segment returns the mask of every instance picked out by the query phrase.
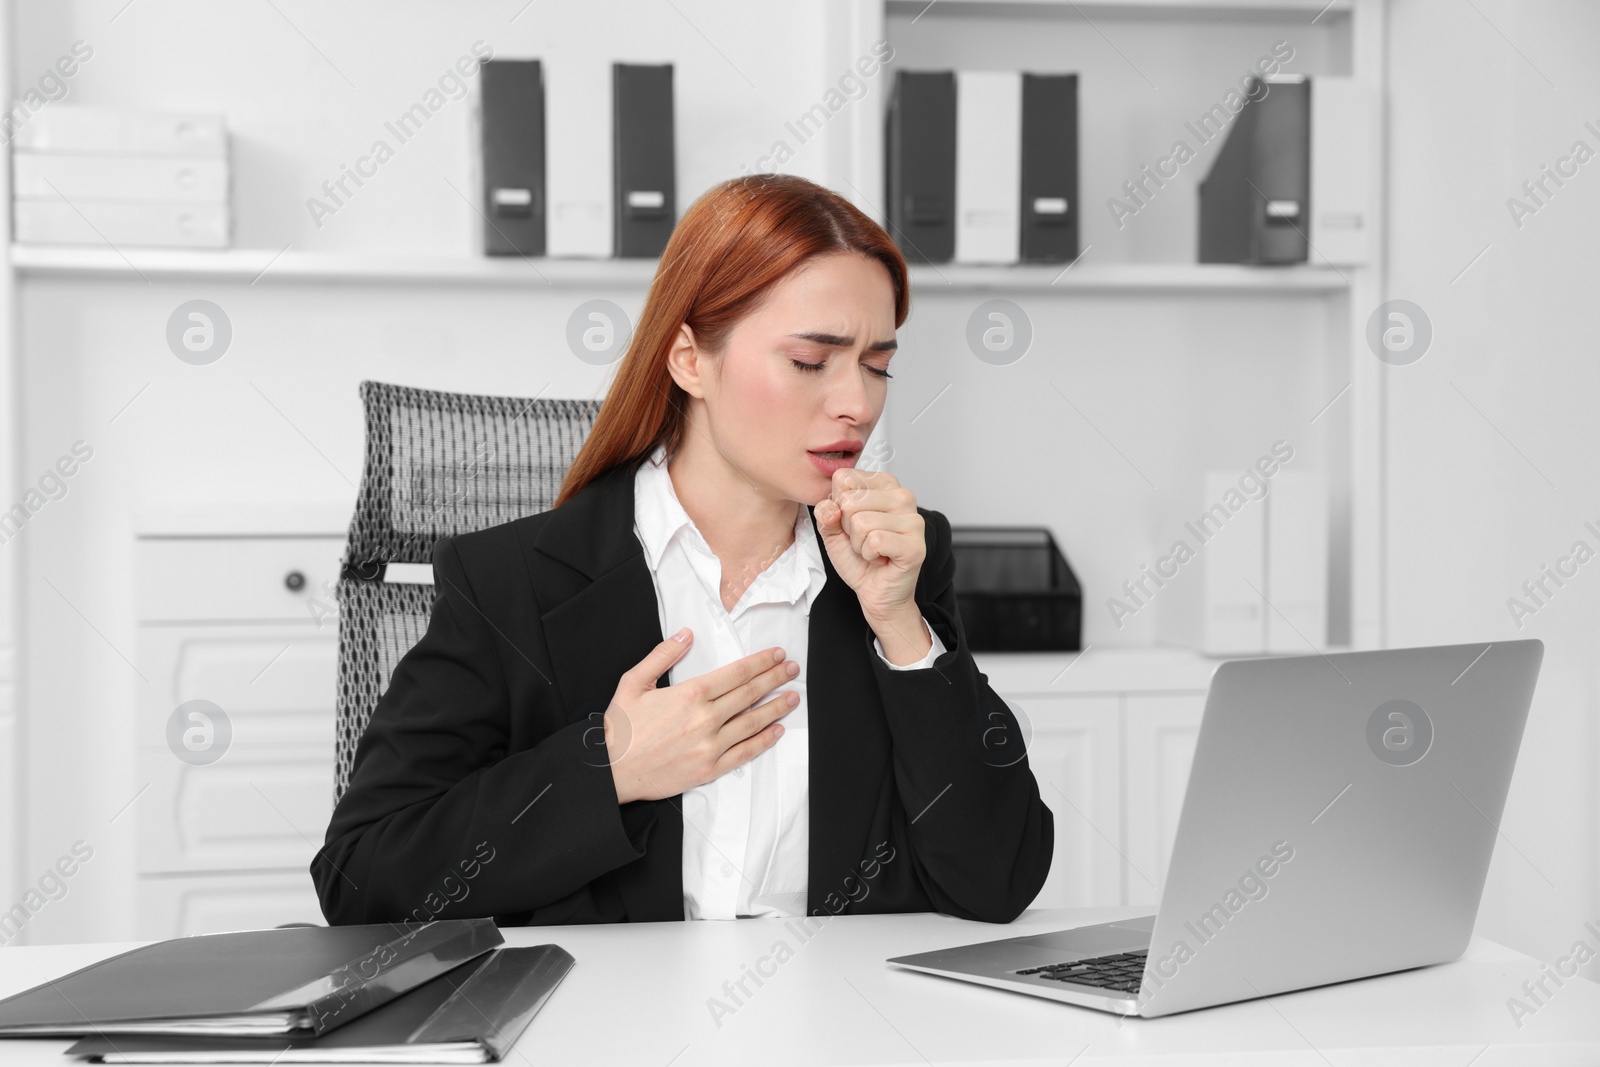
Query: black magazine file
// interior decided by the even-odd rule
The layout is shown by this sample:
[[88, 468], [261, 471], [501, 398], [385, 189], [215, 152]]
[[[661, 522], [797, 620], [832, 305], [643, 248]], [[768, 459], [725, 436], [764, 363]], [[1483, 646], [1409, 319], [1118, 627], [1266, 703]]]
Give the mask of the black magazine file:
[[1082, 594], [1078, 580], [1048, 529], [1041, 527], [1004, 527], [952, 526], [952, 550], [955, 560], [954, 588], [969, 650], [976, 652], [1011, 651], [1080, 651], [1081, 645]]

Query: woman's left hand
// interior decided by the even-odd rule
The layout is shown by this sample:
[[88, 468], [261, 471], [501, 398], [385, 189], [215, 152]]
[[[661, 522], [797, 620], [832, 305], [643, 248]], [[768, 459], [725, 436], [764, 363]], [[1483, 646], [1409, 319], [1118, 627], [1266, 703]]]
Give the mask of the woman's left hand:
[[868, 620], [884, 621], [921, 613], [915, 605], [914, 589], [926, 552], [924, 519], [917, 509], [915, 494], [890, 473], [841, 468], [833, 472], [831, 495], [816, 504], [814, 514], [820, 534], [837, 572], [856, 593]]

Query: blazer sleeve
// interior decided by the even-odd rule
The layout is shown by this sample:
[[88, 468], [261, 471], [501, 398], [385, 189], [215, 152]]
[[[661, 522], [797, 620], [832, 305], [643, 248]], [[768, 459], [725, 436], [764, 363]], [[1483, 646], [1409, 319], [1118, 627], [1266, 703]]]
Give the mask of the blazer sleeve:
[[500, 651], [510, 647], [472, 587], [455, 537], [438, 542], [432, 555], [437, 592], [425, 634], [400, 660], [357, 746], [350, 784], [333, 812], [324, 843], [309, 868], [328, 922], [344, 924], [506, 915], [528, 912], [581, 892], [595, 878], [641, 857], [654, 817], [653, 805], [619, 805], [610, 768], [598, 765], [583, 736], [594, 725], [585, 719], [555, 730], [534, 745], [509, 754], [511, 707]]
[[877, 654], [870, 656], [892, 738], [894, 781], [901, 807], [894, 815], [902, 840], [909, 841], [913, 871], [937, 910], [962, 918], [1007, 924], [1021, 914], [1039, 893], [1051, 866], [1054, 840], [1052, 811], [1045, 805], [1023, 749], [1025, 740], [1016, 717], [980, 672], [968, 648], [955, 597], [950, 525], [944, 514], [922, 508], [929, 545], [915, 595], [919, 608], [947, 649], [925, 669], [895, 671]]

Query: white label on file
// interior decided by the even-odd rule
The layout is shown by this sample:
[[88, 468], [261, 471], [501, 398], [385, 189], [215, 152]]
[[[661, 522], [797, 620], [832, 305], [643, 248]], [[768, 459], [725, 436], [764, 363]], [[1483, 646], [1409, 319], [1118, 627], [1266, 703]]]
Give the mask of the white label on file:
[[626, 193], [628, 207], [640, 208], [660, 208], [664, 206], [665, 200], [663, 191], [647, 190], [631, 190]]
[[1266, 213], [1268, 218], [1297, 218], [1300, 213], [1299, 202], [1291, 200], [1268, 200], [1266, 208]]
[[496, 206], [515, 206], [524, 207], [532, 204], [532, 195], [530, 189], [520, 188], [497, 188], [493, 190], [493, 201]]
[[1062, 215], [1066, 214], [1068, 205], [1065, 197], [1035, 197], [1032, 207], [1035, 214]]

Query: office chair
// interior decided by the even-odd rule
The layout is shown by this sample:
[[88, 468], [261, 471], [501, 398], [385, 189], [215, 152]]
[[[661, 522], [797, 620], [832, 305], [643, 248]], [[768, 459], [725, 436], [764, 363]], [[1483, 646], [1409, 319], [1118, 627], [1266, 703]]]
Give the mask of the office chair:
[[530, 399], [451, 393], [364, 380], [359, 387], [365, 411], [365, 464], [337, 585], [338, 621], [335, 805], [348, 787], [356, 746], [399, 660], [425, 633], [435, 595], [429, 566], [436, 541], [549, 509], [598, 412], [599, 400]]

